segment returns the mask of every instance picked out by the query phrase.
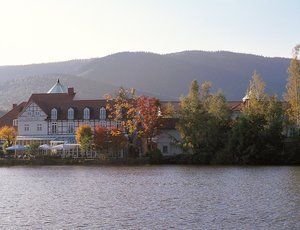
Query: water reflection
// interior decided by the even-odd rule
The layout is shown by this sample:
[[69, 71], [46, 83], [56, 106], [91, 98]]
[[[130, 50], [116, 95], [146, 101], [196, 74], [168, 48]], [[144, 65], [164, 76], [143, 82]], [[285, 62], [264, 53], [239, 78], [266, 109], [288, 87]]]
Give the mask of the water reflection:
[[18, 167], [0, 168], [0, 192], [1, 196], [0, 209], [0, 229], [15, 228], [82, 228], [91, 229], [101, 228], [134, 229], [164, 229], [172, 227], [178, 229], [230, 229], [234, 228], [251, 229], [300, 229], [300, 167], [197, 167], [175, 166], [113, 167]]

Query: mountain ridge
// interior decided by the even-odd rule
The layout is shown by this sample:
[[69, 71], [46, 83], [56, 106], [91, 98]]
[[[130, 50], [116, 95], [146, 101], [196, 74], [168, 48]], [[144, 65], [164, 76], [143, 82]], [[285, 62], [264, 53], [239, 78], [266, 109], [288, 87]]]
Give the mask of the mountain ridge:
[[243, 97], [254, 69], [258, 72], [266, 83], [266, 91], [273, 94], [274, 93], [281, 97], [284, 91], [287, 77], [287, 68], [291, 59], [280, 57], [265, 57], [261, 55], [257, 55], [224, 51], [205, 51], [191, 50], [165, 54], [158, 54], [150, 52], [121, 52], [109, 55], [99, 58], [79, 59], [75, 59], [67, 61], [24, 65], [18, 65], [0, 66], [0, 108], [4, 109], [8, 109], [12, 103], [27, 100], [31, 93], [38, 92], [42, 90], [46, 91], [53, 84], [58, 77], [62, 78], [62, 83], [71, 86], [75, 86], [75, 90], [83, 95], [88, 95], [88, 97], [96, 97], [112, 91], [116, 89], [120, 86], [137, 89], [139, 93], [156, 96], [162, 99], [176, 100], [183, 94], [187, 94], [190, 82], [195, 78], [200, 83], [204, 81], [212, 81], [214, 90], [221, 88], [225, 95], [230, 100], [239, 100]]

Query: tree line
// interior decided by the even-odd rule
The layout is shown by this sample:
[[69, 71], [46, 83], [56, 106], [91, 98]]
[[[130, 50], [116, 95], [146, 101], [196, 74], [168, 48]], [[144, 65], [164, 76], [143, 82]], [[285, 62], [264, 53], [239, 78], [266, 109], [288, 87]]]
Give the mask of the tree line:
[[192, 152], [191, 162], [204, 163], [262, 164], [281, 164], [300, 163], [299, 133], [300, 123], [300, 65], [298, 57], [300, 46], [296, 46], [288, 71], [289, 76], [284, 97], [284, 101], [279, 101], [276, 95], [268, 95], [265, 91], [265, 84], [258, 73], [254, 72], [248, 88], [246, 96], [242, 105], [240, 114], [236, 119], [232, 119], [232, 111], [229, 111], [225, 97], [221, 92], [210, 93], [211, 83], [207, 82], [200, 85], [196, 80], [191, 83], [189, 94], [185, 97], [181, 98], [179, 111], [177, 115], [178, 119], [177, 128], [181, 134], [182, 140], [177, 141], [183, 148]]

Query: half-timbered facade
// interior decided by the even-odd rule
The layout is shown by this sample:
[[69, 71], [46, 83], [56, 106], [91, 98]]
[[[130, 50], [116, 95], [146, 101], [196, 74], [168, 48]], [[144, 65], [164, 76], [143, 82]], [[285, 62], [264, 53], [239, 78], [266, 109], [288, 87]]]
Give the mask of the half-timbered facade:
[[28, 101], [29, 102], [24, 102], [19, 105], [14, 105], [13, 109], [6, 115], [0, 118], [0, 126], [11, 125], [15, 127], [18, 131], [17, 144], [26, 145], [36, 142], [43, 144], [48, 143], [51, 141], [65, 141], [69, 143], [75, 143], [75, 132], [80, 125], [87, 124], [93, 129], [97, 126], [102, 126], [107, 127], [120, 125], [116, 122], [112, 122], [107, 119], [106, 100], [80, 100], [75, 98], [75, 93], [73, 88], [67, 88], [58, 81], [47, 93], [32, 94]]

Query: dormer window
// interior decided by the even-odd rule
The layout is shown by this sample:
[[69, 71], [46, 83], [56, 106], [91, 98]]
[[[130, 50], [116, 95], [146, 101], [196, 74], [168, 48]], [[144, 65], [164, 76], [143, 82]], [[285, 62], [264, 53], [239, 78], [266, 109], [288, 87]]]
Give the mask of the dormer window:
[[69, 120], [73, 120], [74, 118], [74, 109], [73, 108], [69, 108], [68, 111], [68, 118]]
[[51, 119], [53, 120], [57, 120], [57, 109], [53, 108], [51, 111]]
[[85, 108], [84, 110], [84, 114], [83, 118], [86, 120], [89, 120], [90, 118], [90, 109], [89, 108]]
[[106, 118], [106, 110], [103, 106], [100, 110], [100, 120], [105, 120]]

